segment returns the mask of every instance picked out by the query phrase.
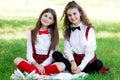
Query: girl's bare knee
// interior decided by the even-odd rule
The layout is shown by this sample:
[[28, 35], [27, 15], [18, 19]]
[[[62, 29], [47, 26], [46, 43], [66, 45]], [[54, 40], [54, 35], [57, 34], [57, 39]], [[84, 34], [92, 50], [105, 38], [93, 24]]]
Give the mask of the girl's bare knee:
[[60, 72], [65, 70], [66, 67], [64, 63], [60, 62], [56, 62], [53, 64], [56, 64]]
[[22, 61], [25, 60], [19, 57], [18, 57], [14, 59], [14, 64], [17, 65]]
[[61, 71], [64, 71], [66, 67], [64, 63], [62, 63], [61, 61], [60, 66]]

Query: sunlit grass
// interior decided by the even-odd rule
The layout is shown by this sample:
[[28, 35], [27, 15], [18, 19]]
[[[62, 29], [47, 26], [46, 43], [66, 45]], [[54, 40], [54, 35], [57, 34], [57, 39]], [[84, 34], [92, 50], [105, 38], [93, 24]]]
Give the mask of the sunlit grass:
[[[22, 1], [23, 0], [0, 0], [0, 6], [1, 4], [0, 11], [0, 80], [9, 80], [10, 76], [16, 68], [16, 67], [13, 63], [14, 58], [19, 56], [26, 59], [26, 47], [27, 35], [28, 31], [34, 28], [36, 22], [40, 13], [44, 8], [49, 7], [53, 8], [56, 10], [58, 17], [58, 23], [60, 38], [58, 48], [62, 53], [63, 51], [63, 34], [62, 30], [63, 28], [62, 21], [59, 20], [61, 16], [63, 9], [65, 5], [70, 0], [63, 0], [65, 1], [59, 0], [43, 0], [45, 1], [39, 0], [34, 0], [36, 1], [30, 0], [25, 0], [27, 1], [25, 5]], [[96, 38], [97, 44], [97, 48], [95, 53], [97, 54], [98, 58], [102, 60], [105, 65], [110, 67], [111, 69], [110, 73], [105, 75], [99, 74], [94, 74], [90, 75], [87, 79], [84, 80], [120, 80], [119, 75], [120, 77], [120, 64], [118, 64], [120, 60], [120, 48], [119, 50], [120, 44], [120, 9], [119, 0], [115, 0], [114, 7], [109, 7], [109, 0], [103, 0], [99, 1], [95, 0], [76, 0], [83, 8], [87, 14], [90, 20], [95, 27]], [[42, 5], [41, 3], [42, 1]]]
[[115, 33], [113, 32], [102, 31], [96, 34], [97, 38], [107, 38], [116, 39], [120, 39], [120, 32]]
[[[0, 60], [0, 64], [2, 64], [4, 65], [0, 66], [0, 70], [1, 70], [0, 74], [1, 74], [0, 76], [2, 76], [1, 79], [5, 79], [7, 78], [9, 80], [10, 75], [11, 75], [16, 68], [13, 63], [14, 58], [18, 56], [22, 57], [26, 59], [25, 54], [26, 56], [26, 47], [27, 35], [28, 31], [32, 29], [34, 26], [37, 19], [35, 18], [15, 18], [7, 20], [6, 18], [1, 18], [0, 21], [1, 21], [0, 32], [0, 56], [1, 56]], [[111, 72], [110, 73], [106, 75], [96, 74], [90, 75], [86, 80], [106, 80], [106, 79], [119, 80], [119, 77], [120, 75], [115, 75], [118, 74], [120, 72], [120, 68], [119, 70], [120, 65], [118, 64], [120, 60], [119, 57], [120, 55], [118, 54], [120, 51], [119, 47], [120, 45], [120, 39], [119, 35], [120, 35], [119, 29], [118, 31], [120, 25], [119, 22], [113, 22], [97, 20], [98, 21], [92, 20], [91, 21], [95, 27], [97, 42], [97, 48], [96, 53], [99, 59], [101, 59], [105, 65], [110, 67], [111, 68]], [[63, 23], [58, 20], [59, 24], [58, 27], [59, 25], [60, 38], [58, 48], [59, 51], [63, 52], [63, 43], [62, 24]], [[11, 70], [6, 71], [8, 64], [10, 69]], [[3, 76], [2, 72], [3, 73], [7, 74]], [[109, 77], [112, 75], [114, 77]], [[9, 60], [9, 64], [8, 62]], [[6, 63], [4, 64], [2, 63]]]
[[[14, 29], [12, 28], [7, 27], [3, 29], [0, 29], [0, 35], [1, 33], [0, 38], [1, 39], [9, 40], [14, 39], [20, 39], [24, 38], [25, 39], [27, 35], [27, 33], [29, 29], [21, 28]], [[25, 25], [24, 27], [26, 27]], [[16, 33], [16, 31], [17, 31], [17, 32]]]
[[0, 39], [10, 40], [11, 39], [23, 39], [24, 37], [24, 40], [27, 36], [28, 31], [34, 27], [36, 19], [34, 18], [25, 18], [27, 19], [21, 18], [14, 18], [16, 19], [12, 18], [14, 19], [8, 18], [10, 19], [3, 18], [5, 19], [1, 18], [0, 21]]

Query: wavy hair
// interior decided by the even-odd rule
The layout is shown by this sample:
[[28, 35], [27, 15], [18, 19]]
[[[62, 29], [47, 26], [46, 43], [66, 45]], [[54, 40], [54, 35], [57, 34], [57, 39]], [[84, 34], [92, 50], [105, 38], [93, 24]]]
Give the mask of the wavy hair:
[[67, 11], [70, 9], [75, 8], [79, 9], [78, 10], [81, 14], [80, 19], [84, 25], [87, 25], [94, 28], [87, 17], [87, 16], [81, 6], [74, 1], [72, 1], [68, 3], [65, 7], [65, 8], [63, 12], [63, 16], [62, 14], [61, 21], [63, 18], [63, 24], [64, 28], [63, 29], [64, 33], [64, 37], [67, 38], [69, 38], [71, 32], [70, 27], [71, 23], [72, 24], [69, 20], [67, 15]]
[[57, 22], [57, 17], [56, 13], [53, 9], [49, 8], [45, 8], [47, 9], [43, 10], [38, 19], [35, 26], [31, 31], [32, 31], [32, 43], [34, 43], [35, 44], [37, 33], [41, 27], [42, 26], [41, 19], [41, 18], [44, 13], [48, 13], [49, 12], [53, 15], [54, 21], [55, 22], [47, 27], [50, 29], [51, 39], [51, 44], [49, 48], [50, 51], [51, 49], [54, 50], [55, 49], [57, 45], [59, 40], [59, 36]]

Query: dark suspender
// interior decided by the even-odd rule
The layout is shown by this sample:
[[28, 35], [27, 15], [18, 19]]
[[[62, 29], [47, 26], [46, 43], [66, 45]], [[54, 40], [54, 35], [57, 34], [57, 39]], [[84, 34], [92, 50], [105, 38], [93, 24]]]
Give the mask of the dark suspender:
[[[81, 62], [83, 59], [85, 55], [86, 54], [76, 54], [74, 51], [74, 58], [77, 65], [78, 67], [81, 63]], [[86, 39], [87, 41], [88, 39], [88, 35], [90, 27], [88, 26], [85, 33]], [[96, 54], [93, 59], [88, 63], [91, 63], [95, 58], [96, 60]]]
[[86, 39], [87, 41], [88, 39], [88, 34], [90, 27], [88, 26], [85, 33]]
[[[36, 52], [35, 47], [33, 42], [31, 40], [33, 53], [33, 58], [34, 58], [36, 62], [41, 63], [46, 59], [49, 57], [50, 51], [51, 50], [49, 50], [47, 55], [42, 55], [36, 54]], [[33, 33], [31, 30], [31, 35], [32, 37]]]

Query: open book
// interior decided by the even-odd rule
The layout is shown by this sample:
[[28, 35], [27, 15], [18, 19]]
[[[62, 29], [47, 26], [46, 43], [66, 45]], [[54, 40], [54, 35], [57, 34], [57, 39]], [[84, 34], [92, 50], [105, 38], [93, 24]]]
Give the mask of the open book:
[[18, 69], [16, 70], [15, 70], [13, 74], [12, 74], [10, 78], [12, 79], [10, 80], [71, 80], [77, 78], [84, 78], [88, 76], [88, 74], [83, 72], [82, 72], [78, 74], [72, 74], [68, 72], [64, 71], [66, 72], [57, 73], [59, 74], [53, 74], [49, 76], [47, 75], [40, 75], [35, 73], [35, 71], [34, 69], [31, 73], [23, 72], [23, 73]]
[[69, 80], [80, 77], [84, 78], [88, 76], [88, 74], [83, 72], [82, 72], [78, 74], [73, 74], [66, 72], [68, 73], [63, 72], [58, 74], [55, 75], [55, 77], [54, 75], [52, 79], [56, 79], [65, 80]]
[[42, 75], [39, 76], [41, 77], [37, 80], [51, 79], [49, 80], [71, 80], [77, 78], [84, 78], [88, 76], [88, 74], [84, 72], [82, 72], [78, 74], [72, 74], [68, 72], [62, 72], [58, 74], [54, 74], [50, 76]]

